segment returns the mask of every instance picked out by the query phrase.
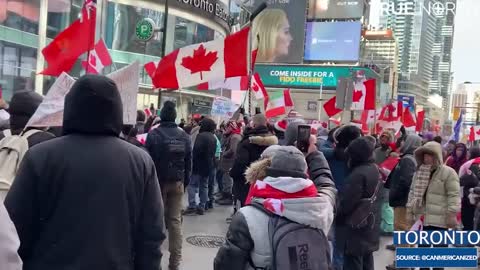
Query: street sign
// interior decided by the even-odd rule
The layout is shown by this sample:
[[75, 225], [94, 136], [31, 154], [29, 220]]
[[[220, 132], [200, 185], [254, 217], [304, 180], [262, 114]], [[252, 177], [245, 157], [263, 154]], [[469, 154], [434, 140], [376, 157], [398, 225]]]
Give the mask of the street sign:
[[148, 18], [145, 18], [137, 22], [135, 32], [137, 39], [138, 39], [145, 42], [150, 40], [153, 38], [154, 34], [155, 27], [155, 23], [152, 19]]

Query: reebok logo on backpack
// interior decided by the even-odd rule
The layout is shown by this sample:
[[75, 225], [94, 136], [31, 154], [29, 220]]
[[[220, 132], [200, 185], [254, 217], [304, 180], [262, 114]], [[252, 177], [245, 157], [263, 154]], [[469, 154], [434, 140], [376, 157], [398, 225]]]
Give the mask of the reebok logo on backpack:
[[28, 138], [32, 135], [38, 132], [42, 132], [39, 130], [28, 130], [25, 134], [21, 135], [16, 135], [8, 136], [4, 138], [0, 141], [0, 198], [2, 201], [5, 199], [6, 195], [12, 184], [19, 168], [21, 162], [25, 154], [29, 150], [28, 142]]
[[253, 204], [251, 205], [269, 215], [269, 222], [268, 229], [270, 244], [272, 252], [271, 257], [271, 264], [265, 270], [331, 270], [331, 259], [330, 246], [327, 238], [322, 230], [313, 228], [305, 225], [294, 222], [286, 218], [275, 215], [267, 211], [261, 206]]

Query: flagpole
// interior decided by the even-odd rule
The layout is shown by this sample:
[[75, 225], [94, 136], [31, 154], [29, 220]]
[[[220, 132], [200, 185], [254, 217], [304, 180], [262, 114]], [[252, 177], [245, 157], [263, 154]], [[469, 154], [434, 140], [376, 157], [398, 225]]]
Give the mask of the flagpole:
[[[169, 9], [169, 0], [165, 0], [165, 9], [163, 21], [162, 41], [161, 53], [162, 54], [162, 60], [166, 53], [166, 42], [167, 28]], [[158, 89], [157, 109], [158, 110], [160, 109], [161, 103], [161, 98], [162, 94], [161, 92], [161, 88]], [[145, 51], [146, 49], [146, 42], [145, 44]]]
[[323, 79], [322, 77], [322, 82], [320, 86], [319, 102], [318, 111], [318, 120], [321, 121], [322, 104], [323, 90]]

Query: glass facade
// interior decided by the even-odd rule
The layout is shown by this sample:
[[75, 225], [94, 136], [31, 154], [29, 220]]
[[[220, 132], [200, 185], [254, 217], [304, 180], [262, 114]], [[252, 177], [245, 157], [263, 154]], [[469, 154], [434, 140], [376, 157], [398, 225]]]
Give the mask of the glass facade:
[[[39, 34], [45, 36], [47, 45], [59, 33], [80, 16], [83, 0], [0, 0], [0, 55], [0, 84], [4, 97], [8, 102], [15, 91], [27, 89], [41, 91], [46, 93], [55, 80], [55, 77], [44, 76], [40, 89], [35, 89], [35, 81], [38, 75], [37, 65], [43, 61], [38, 53], [39, 46], [41, 49]], [[108, 73], [127, 65], [137, 59], [141, 65], [148, 62], [160, 60], [162, 54], [163, 24], [165, 15], [163, 6], [154, 2], [98, 0], [97, 19], [97, 34], [100, 33], [110, 51], [114, 64], [103, 71]], [[188, 45], [212, 40], [217, 37], [225, 35], [225, 30], [219, 25], [211, 23], [215, 29], [196, 22], [206, 20], [201, 18], [197, 21], [198, 15], [178, 12], [171, 7], [167, 20], [165, 52], [168, 53], [178, 48]], [[153, 38], [147, 42], [138, 41], [135, 34], [135, 26], [138, 21], [145, 18], [151, 18], [155, 23], [156, 30]], [[151, 89], [151, 80], [142, 68], [140, 76], [140, 83], [144, 94]], [[84, 73], [81, 64], [83, 56], [77, 62], [69, 74], [75, 78]], [[40, 23], [42, 6], [44, 13], [46, 8], [46, 22]], [[142, 96], [142, 100], [150, 102], [152, 98], [146, 98]], [[45, 25], [45, 29], [39, 29], [39, 25]]]

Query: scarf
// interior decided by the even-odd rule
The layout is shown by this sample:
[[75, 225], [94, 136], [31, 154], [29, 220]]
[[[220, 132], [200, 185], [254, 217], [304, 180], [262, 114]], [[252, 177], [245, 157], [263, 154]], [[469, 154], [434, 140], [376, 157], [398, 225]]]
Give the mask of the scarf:
[[[283, 199], [290, 199], [312, 197], [318, 196], [317, 189], [312, 181], [308, 179], [287, 177], [281, 177], [275, 178], [271, 177], [267, 177], [263, 180], [258, 180], [251, 186], [245, 204], [250, 204], [253, 198], [260, 198], [265, 199], [264, 204], [265, 209], [269, 210], [274, 213], [278, 213], [273, 209], [281, 209], [284, 204], [280, 201]], [[276, 205], [279, 207], [272, 207], [272, 205]]]
[[420, 214], [424, 212], [425, 205], [424, 196], [426, 192], [429, 185], [432, 167], [432, 165], [421, 165], [416, 172], [415, 179], [413, 185], [413, 194], [410, 194], [407, 203], [407, 208], [411, 208], [414, 214]]

